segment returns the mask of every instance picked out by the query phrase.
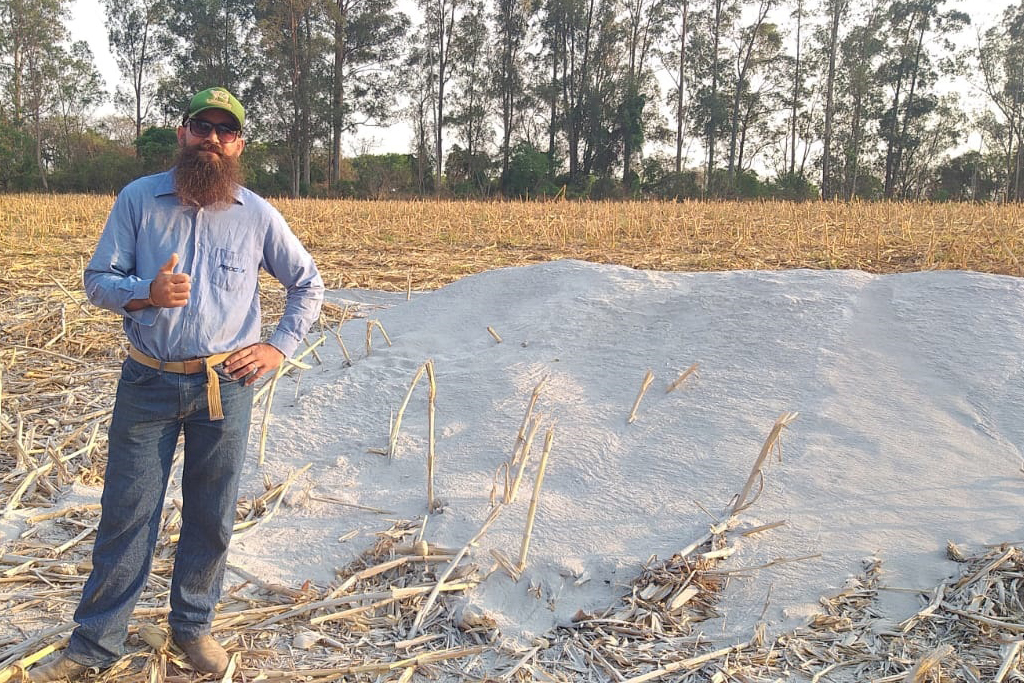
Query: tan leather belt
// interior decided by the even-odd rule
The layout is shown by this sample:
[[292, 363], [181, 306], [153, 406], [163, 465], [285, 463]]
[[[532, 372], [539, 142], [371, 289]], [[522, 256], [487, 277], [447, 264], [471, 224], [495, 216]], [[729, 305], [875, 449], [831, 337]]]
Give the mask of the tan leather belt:
[[151, 368], [178, 374], [197, 374], [205, 371], [207, 378], [207, 394], [210, 419], [215, 421], [224, 419], [220, 390], [220, 379], [214, 368], [228, 358], [232, 352], [216, 354], [203, 358], [192, 359], [184, 361], [161, 361], [144, 354], [132, 345], [129, 349], [129, 356], [141, 364]]

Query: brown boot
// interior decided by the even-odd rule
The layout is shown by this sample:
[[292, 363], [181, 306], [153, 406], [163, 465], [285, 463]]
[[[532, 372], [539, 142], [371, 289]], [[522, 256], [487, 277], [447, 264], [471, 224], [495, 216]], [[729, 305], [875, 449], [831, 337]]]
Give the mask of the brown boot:
[[200, 672], [221, 675], [226, 669], [229, 662], [228, 654], [222, 646], [210, 635], [204, 635], [192, 640], [182, 640], [175, 636], [173, 641], [185, 654], [195, 669]]
[[49, 663], [29, 671], [27, 680], [33, 683], [43, 683], [57, 681], [77, 681], [78, 677], [85, 673], [89, 667], [70, 659], [67, 654], [62, 654]]

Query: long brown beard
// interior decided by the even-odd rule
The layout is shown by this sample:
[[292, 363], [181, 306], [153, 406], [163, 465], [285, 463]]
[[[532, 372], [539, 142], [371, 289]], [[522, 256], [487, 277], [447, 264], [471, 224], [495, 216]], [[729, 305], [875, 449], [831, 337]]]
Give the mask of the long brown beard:
[[[175, 190], [182, 202], [203, 207], [219, 204], [228, 204], [233, 203], [237, 187], [241, 184], [242, 176], [239, 158], [224, 156], [218, 146], [208, 143], [203, 143], [195, 146], [183, 146], [179, 151], [175, 166]], [[217, 152], [217, 154], [205, 154], [201, 152]]]

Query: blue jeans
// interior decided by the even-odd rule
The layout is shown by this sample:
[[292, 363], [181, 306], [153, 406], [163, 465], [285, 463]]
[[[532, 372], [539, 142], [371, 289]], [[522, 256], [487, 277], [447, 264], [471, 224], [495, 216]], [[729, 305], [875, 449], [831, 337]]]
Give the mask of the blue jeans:
[[182, 428], [185, 436], [182, 481], [182, 525], [175, 558], [170, 595], [170, 627], [179, 640], [189, 640], [208, 633], [219, 597], [236, 508], [238, 487], [247, 445], [254, 389], [220, 374], [224, 420], [209, 420], [205, 373], [183, 375], [151, 369], [129, 358], [124, 362], [111, 421], [101, 517], [93, 550], [93, 567], [74, 618], [79, 625], [72, 634], [67, 653], [72, 660], [90, 666], [108, 667], [123, 655], [129, 618], [146, 584], [160, 528], [161, 515], [175, 448]]

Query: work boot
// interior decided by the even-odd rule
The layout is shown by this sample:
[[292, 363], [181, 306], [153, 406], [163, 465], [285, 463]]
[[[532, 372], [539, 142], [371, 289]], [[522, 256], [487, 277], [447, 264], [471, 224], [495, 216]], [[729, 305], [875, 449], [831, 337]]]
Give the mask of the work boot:
[[224, 648], [210, 635], [203, 635], [191, 640], [184, 640], [174, 637], [174, 642], [185, 654], [190, 662], [196, 670], [203, 673], [222, 674], [227, 668], [229, 661], [228, 655]]
[[76, 681], [89, 667], [74, 661], [66, 654], [62, 654], [49, 663], [29, 671], [27, 680], [33, 683], [43, 683], [57, 681]]

